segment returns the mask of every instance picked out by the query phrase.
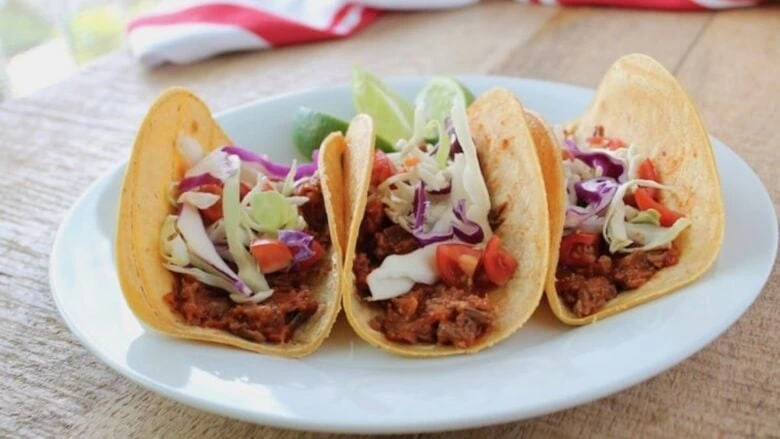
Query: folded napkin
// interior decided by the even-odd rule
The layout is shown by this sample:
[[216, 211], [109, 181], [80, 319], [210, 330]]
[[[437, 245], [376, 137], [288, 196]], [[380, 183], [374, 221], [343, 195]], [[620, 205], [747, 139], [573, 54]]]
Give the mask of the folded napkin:
[[[480, 0], [221, 0], [165, 1], [158, 7], [130, 21], [127, 28], [129, 46], [134, 56], [146, 65], [155, 66], [166, 63], [192, 63], [224, 52], [261, 49], [345, 37], [354, 34], [377, 18], [381, 10], [406, 10], [437, 9], [461, 7], [476, 3]], [[742, 7], [755, 5], [763, 0], [520, 0], [526, 3], [538, 3], [546, 5], [576, 5], [593, 4], [614, 6], [668, 9], [694, 9]]]

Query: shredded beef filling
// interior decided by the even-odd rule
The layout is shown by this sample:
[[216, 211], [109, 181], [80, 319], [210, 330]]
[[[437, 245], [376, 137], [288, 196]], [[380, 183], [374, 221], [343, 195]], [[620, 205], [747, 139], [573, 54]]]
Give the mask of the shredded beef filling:
[[[417, 284], [407, 293], [393, 299], [371, 302], [380, 312], [369, 322], [372, 328], [383, 333], [387, 339], [398, 343], [451, 345], [459, 348], [466, 348], [475, 344], [493, 327], [497, 311], [487, 298], [485, 289], [471, 290], [449, 286], [440, 281], [433, 285]], [[409, 233], [386, 217], [383, 206], [378, 197], [369, 194], [366, 211], [360, 230], [357, 251], [353, 266], [358, 291], [362, 298], [370, 298], [370, 292], [366, 279], [370, 272], [377, 268], [388, 255], [409, 253], [421, 247], [418, 241]], [[501, 212], [490, 212], [495, 221], [500, 224]]]
[[679, 252], [674, 248], [644, 251], [612, 256], [600, 246], [578, 244], [572, 249], [573, 259], [580, 262], [575, 266], [560, 263], [557, 268], [556, 290], [564, 302], [579, 317], [589, 316], [603, 309], [607, 302], [616, 297], [619, 293], [641, 287], [659, 270], [677, 264], [679, 260]]
[[317, 311], [319, 305], [307, 288], [288, 288], [272, 285], [274, 293], [271, 297], [259, 304], [246, 303], [238, 304], [232, 301], [224, 292], [201, 283], [189, 276], [179, 276], [177, 289], [165, 296], [165, 301], [184, 318], [189, 325], [220, 329], [251, 341], [259, 342], [284, 343], [292, 340], [295, 330]]
[[308, 201], [300, 207], [300, 212], [308, 226], [309, 232], [314, 234], [318, 241], [323, 245], [330, 242], [328, 230], [327, 213], [325, 207], [323, 194], [320, 182], [318, 178], [311, 178], [306, 181], [296, 188], [296, 195], [307, 197]]
[[460, 288], [450, 287], [440, 282], [434, 285], [416, 284], [409, 293], [382, 302], [383, 312], [372, 319], [370, 323], [371, 327], [384, 333], [389, 340], [408, 344], [429, 343], [454, 346], [458, 348], [467, 348], [479, 340], [492, 326], [496, 316], [496, 311], [488, 299]]
[[[319, 305], [310, 288], [322, 281], [327, 267], [325, 261], [321, 261], [316, 266], [304, 271], [279, 272], [266, 275], [266, 279], [274, 292], [272, 296], [259, 304], [249, 303], [239, 304], [232, 301], [225, 292], [201, 283], [187, 275], [176, 275], [176, 283], [173, 291], [164, 297], [166, 303], [190, 325], [219, 329], [254, 342], [285, 343], [292, 341], [296, 330], [318, 311]], [[312, 233], [324, 249], [330, 243], [323, 197], [319, 181], [312, 179], [296, 188], [296, 195], [308, 197], [309, 201], [301, 207], [301, 212], [308, 225], [307, 232]]]

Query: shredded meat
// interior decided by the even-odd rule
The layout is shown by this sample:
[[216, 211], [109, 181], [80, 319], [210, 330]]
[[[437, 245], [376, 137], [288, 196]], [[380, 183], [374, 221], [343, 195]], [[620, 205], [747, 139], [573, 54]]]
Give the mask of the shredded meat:
[[588, 277], [563, 269], [558, 269], [558, 279], [556, 282], [556, 288], [563, 301], [573, 310], [576, 315], [581, 317], [590, 315], [598, 311], [604, 307], [606, 303], [617, 295], [617, 290], [607, 277], [603, 276]]
[[630, 253], [624, 257], [617, 259], [612, 277], [617, 287], [623, 290], [629, 290], [638, 288], [649, 280], [654, 274], [658, 268], [651, 264], [645, 252], [636, 252]]
[[317, 311], [319, 305], [307, 289], [295, 290], [284, 290], [276, 289], [271, 297], [259, 305], [251, 304], [242, 304], [231, 309], [227, 316], [229, 320], [228, 327], [229, 331], [244, 337], [248, 334], [257, 334], [252, 339], [259, 341], [263, 339], [273, 343], [279, 343], [288, 342], [292, 340], [295, 329], [301, 325]]
[[561, 260], [557, 269], [556, 290], [564, 302], [580, 317], [591, 315], [601, 310], [607, 302], [623, 291], [637, 289], [649, 281], [656, 272], [663, 268], [677, 264], [679, 260], [679, 252], [674, 248], [655, 250], [646, 252], [640, 251], [613, 257], [598, 246], [580, 244], [571, 249], [571, 255]]
[[363, 252], [361, 252], [356, 255], [353, 266], [353, 272], [355, 276], [356, 287], [362, 296], [370, 296], [370, 291], [367, 282], [368, 275], [374, 269], [368, 255]]
[[442, 283], [431, 286], [417, 283], [410, 292], [398, 297], [379, 303], [384, 312], [376, 316], [370, 323], [373, 328], [384, 333], [389, 340], [406, 344], [429, 343], [454, 346], [458, 348], [470, 347], [492, 328], [496, 317], [496, 310], [486, 297], [459, 288], [449, 287]]
[[378, 196], [370, 196], [367, 201], [366, 208], [360, 231], [361, 237], [370, 236], [380, 231], [383, 221], [385, 217], [383, 204]]
[[578, 244], [572, 248], [570, 253], [565, 255], [561, 255], [562, 261], [565, 265], [568, 265], [582, 268], [589, 267], [598, 260], [600, 253], [599, 247], [597, 246], [586, 244]]
[[231, 300], [225, 295], [211, 289], [188, 276], [182, 276], [179, 281], [178, 290], [174, 293], [169, 294], [165, 296], [165, 300], [178, 311], [188, 323], [199, 326], [211, 327], [215, 327], [224, 315], [229, 311], [232, 306]]
[[191, 325], [224, 330], [249, 340], [257, 342], [283, 343], [291, 341], [295, 330], [316, 312], [319, 306], [308, 289], [290, 289], [285, 284], [273, 285], [274, 293], [270, 298], [258, 304], [249, 303], [239, 304], [232, 302], [224, 292], [212, 288], [188, 276], [180, 276], [177, 289], [165, 296], [165, 301], [184, 318], [187, 323]]
[[308, 198], [307, 202], [300, 206], [300, 211], [310, 230], [318, 239], [318, 241], [329, 242], [329, 236], [326, 210], [324, 206], [324, 199], [319, 178], [313, 177], [296, 188], [295, 193], [298, 196], [302, 196]]
[[407, 254], [421, 247], [415, 237], [398, 225], [394, 224], [374, 234], [374, 256], [381, 261], [387, 256], [393, 254]]

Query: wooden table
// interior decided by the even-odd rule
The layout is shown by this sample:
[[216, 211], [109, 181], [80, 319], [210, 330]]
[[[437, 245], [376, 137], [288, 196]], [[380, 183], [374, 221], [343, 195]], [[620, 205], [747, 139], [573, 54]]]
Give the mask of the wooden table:
[[[777, 131], [780, 120], [780, 5], [723, 12], [678, 13], [589, 8], [560, 9], [490, 1], [474, 8], [444, 12], [385, 14], [377, 23], [351, 39], [265, 52], [225, 56], [192, 66], [169, 66], [149, 72], [123, 51], [98, 61], [70, 79], [27, 98], [0, 104], [0, 430], [0, 436], [116, 437], [139, 436], [312, 438], [323, 436], [272, 429], [219, 417], [165, 399], [138, 387], [107, 368], [77, 342], [58, 317], [48, 286], [47, 261], [56, 227], [67, 209], [91, 182], [128, 155], [134, 134], [149, 103], [165, 87], [181, 84], [194, 88], [217, 111], [272, 94], [348, 80], [351, 66], [357, 62], [382, 75], [426, 73], [486, 73], [525, 76], [595, 86], [608, 65], [626, 52], [647, 52], [676, 73], [700, 109], [710, 131], [728, 143], [754, 168], [769, 189], [776, 208], [780, 205], [780, 148]], [[572, 436], [767, 436], [780, 434], [780, 278], [776, 270], [762, 294], [745, 315], [722, 337], [684, 363], [645, 383], [591, 404], [532, 420], [455, 434], [459, 438], [478, 433], [489, 437]]]

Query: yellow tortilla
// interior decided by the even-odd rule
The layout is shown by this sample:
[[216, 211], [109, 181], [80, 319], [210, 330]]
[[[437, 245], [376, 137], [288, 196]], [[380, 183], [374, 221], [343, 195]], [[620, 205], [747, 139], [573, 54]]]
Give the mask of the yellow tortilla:
[[318, 163], [332, 243], [326, 258], [331, 266], [321, 285], [311, 290], [320, 305], [316, 314], [296, 330], [293, 341], [283, 344], [260, 343], [249, 341], [220, 330], [189, 325], [164, 302], [163, 297], [172, 291], [175, 276], [163, 267], [163, 259], [160, 253], [160, 232], [164, 220], [173, 210], [168, 200], [168, 191], [171, 183], [181, 180], [185, 171], [185, 163], [178, 152], [177, 141], [180, 135], [195, 138], [205, 150], [212, 150], [232, 143], [212, 117], [206, 105], [189, 90], [181, 88], [173, 88], [164, 92], [151, 107], [137, 135], [122, 187], [116, 243], [117, 268], [121, 287], [126, 301], [136, 316], [153, 329], [171, 336], [232, 346], [257, 352], [290, 357], [301, 357], [314, 351], [329, 334], [340, 308], [340, 284], [344, 236], [343, 173], [341, 159], [346, 145], [340, 133], [331, 134], [322, 144]]
[[346, 180], [349, 230], [344, 268], [343, 293], [344, 309], [350, 323], [359, 336], [373, 345], [398, 355], [425, 357], [472, 353], [482, 350], [508, 337], [523, 325], [532, 314], [540, 302], [549, 260], [550, 235], [539, 231], [549, 230], [546, 196], [540, 167], [522, 106], [512, 93], [504, 89], [494, 89], [487, 92], [469, 107], [469, 124], [479, 155], [483, 174], [490, 194], [492, 207], [507, 202], [503, 223], [497, 231], [503, 246], [518, 260], [518, 270], [505, 286], [491, 291], [487, 296], [499, 311], [495, 327], [475, 345], [465, 349], [448, 346], [425, 344], [411, 345], [388, 341], [382, 333], [371, 328], [369, 323], [378, 310], [359, 297], [352, 270], [360, 226], [365, 211], [373, 162], [375, 130], [372, 120], [367, 115], [359, 115], [351, 122], [347, 137], [348, 146], [344, 162]]
[[547, 298], [554, 313], [563, 322], [572, 325], [588, 324], [667, 294], [694, 281], [707, 271], [716, 259], [723, 239], [724, 227], [724, 213], [719, 179], [707, 132], [694, 106], [675, 78], [656, 61], [646, 55], [634, 54], [621, 58], [607, 71], [587, 111], [567, 127], [578, 136], [590, 134], [596, 125], [603, 125], [607, 136], [620, 138], [636, 147], [639, 153], [652, 159], [662, 184], [671, 186], [675, 191], [661, 191], [661, 202], [670, 208], [685, 214], [693, 223], [675, 240], [674, 245], [681, 253], [678, 265], [662, 269], [638, 289], [620, 293], [600, 311], [588, 317], [578, 317], [561, 301], [555, 288], [555, 274], [561, 237], [563, 231], [565, 186], [562, 173], [562, 160], [552, 134], [543, 124], [532, 124], [537, 145], [548, 189], [548, 203], [556, 209], [551, 209], [552, 245], [546, 290]]

